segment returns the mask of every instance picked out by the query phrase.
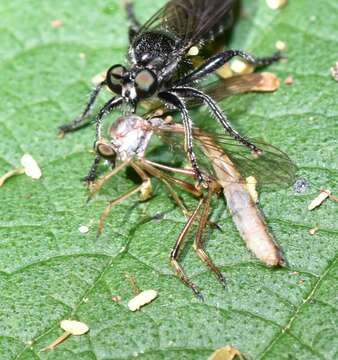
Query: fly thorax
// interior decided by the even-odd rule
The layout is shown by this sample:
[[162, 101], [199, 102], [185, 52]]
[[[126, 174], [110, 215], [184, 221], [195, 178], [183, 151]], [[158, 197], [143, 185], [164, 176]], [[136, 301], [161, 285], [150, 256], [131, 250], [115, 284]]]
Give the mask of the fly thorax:
[[130, 54], [132, 53], [134, 60], [137, 64], [146, 66], [152, 62], [156, 59], [156, 62], [160, 61], [164, 65], [166, 62], [169, 55], [173, 52], [175, 44], [174, 40], [170, 36], [165, 33], [157, 31], [149, 31], [142, 34], [134, 40]]

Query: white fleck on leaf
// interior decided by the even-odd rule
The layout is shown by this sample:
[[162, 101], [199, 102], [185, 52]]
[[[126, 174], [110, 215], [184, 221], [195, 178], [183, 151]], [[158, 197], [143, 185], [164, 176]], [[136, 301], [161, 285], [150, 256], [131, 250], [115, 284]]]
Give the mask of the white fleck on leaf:
[[135, 311], [140, 309], [143, 306], [153, 301], [158, 295], [158, 293], [154, 290], [146, 290], [144, 291], [143, 291], [133, 298], [128, 302], [128, 307], [131, 311]]
[[322, 190], [318, 196], [313, 200], [311, 202], [308, 206], [308, 210], [310, 210], [310, 211], [318, 207], [331, 195], [331, 191], [329, 190]]
[[24, 154], [21, 159], [21, 163], [24, 168], [25, 172], [26, 175], [34, 179], [40, 179], [42, 175], [42, 173], [35, 159], [29, 154]]
[[72, 335], [82, 335], [88, 332], [89, 330], [89, 328], [85, 323], [73, 320], [62, 320], [60, 324], [60, 326], [64, 331], [68, 332]]
[[266, 2], [269, 8], [273, 10], [277, 10], [286, 5], [287, 4], [287, 0], [266, 0]]
[[78, 228], [78, 229], [81, 234], [85, 234], [89, 232], [89, 228], [86, 226], [83, 225]]

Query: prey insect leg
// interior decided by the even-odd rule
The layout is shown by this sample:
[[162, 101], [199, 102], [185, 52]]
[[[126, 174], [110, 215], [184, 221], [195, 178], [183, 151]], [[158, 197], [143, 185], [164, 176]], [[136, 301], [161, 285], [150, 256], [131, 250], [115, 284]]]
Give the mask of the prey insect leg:
[[141, 191], [143, 184], [142, 184], [135, 187], [119, 197], [109, 202], [108, 204], [102, 213], [100, 217], [98, 230], [97, 232], [97, 236], [98, 238], [101, 234], [103, 230], [105, 221], [112, 207], [124, 201], [136, 193], [140, 191]]
[[199, 183], [204, 184], [206, 182], [204, 177], [198, 166], [195, 154], [193, 150], [193, 142], [192, 129], [193, 125], [187, 109], [184, 103], [176, 94], [169, 92], [163, 92], [159, 94], [160, 98], [176, 107], [180, 111], [182, 118], [184, 127], [185, 137], [185, 147], [188, 154], [189, 160]]
[[193, 293], [202, 301], [204, 301], [203, 296], [196, 286], [185, 274], [183, 270], [178, 261], [178, 257], [180, 249], [185, 238], [191, 226], [195, 220], [204, 202], [204, 199], [201, 199], [193, 213], [185, 225], [176, 241], [175, 245], [172, 250], [170, 254], [170, 262], [172, 267], [176, 274], [185, 285], [192, 289]]
[[278, 61], [282, 58], [281, 54], [277, 53], [270, 57], [262, 58], [255, 58], [250, 54], [240, 50], [227, 50], [211, 57], [199, 66], [189, 74], [177, 81], [176, 85], [182, 85], [189, 84], [213, 72], [222, 66], [234, 57], [238, 56], [242, 58], [249, 63], [255, 66], [266, 66]]
[[73, 121], [71, 123], [65, 124], [59, 127], [59, 132], [62, 137], [65, 133], [77, 130], [87, 124], [86, 120], [89, 116], [93, 107], [97, 97], [102, 89], [106, 84], [105, 80], [104, 82], [99, 83], [91, 93], [89, 97], [89, 99], [82, 113]]
[[212, 196], [217, 189], [216, 182], [215, 185], [210, 185], [208, 190], [208, 194], [205, 200], [204, 207], [201, 215], [199, 224], [198, 228], [194, 242], [193, 247], [196, 252], [198, 256], [209, 268], [213, 272], [214, 272], [221, 284], [226, 288], [226, 283], [225, 279], [223, 275], [216, 265], [214, 264], [205, 251], [203, 245], [202, 236], [208, 220], [209, 209]]
[[137, 19], [136, 20], [133, 3], [129, 0], [124, 0], [124, 6], [127, 14], [128, 26], [129, 27], [128, 31], [129, 35], [129, 41], [132, 42], [132, 41], [135, 36], [139, 31], [141, 26]]
[[[170, 182], [197, 197], [200, 197], [204, 194], [194, 186], [189, 183], [166, 174], [160, 170], [149, 164], [143, 161], [142, 165], [147, 172], [151, 175], [159, 179], [166, 187], [168, 191], [176, 203], [181, 209], [183, 213], [183, 215], [187, 218], [191, 216], [191, 214], [187, 207], [184, 204], [176, 192], [171, 185]], [[156, 163], [152, 163], [155, 165], [156, 167]]]
[[[160, 164], [147, 160], [143, 160], [143, 163], [147, 172], [153, 176], [157, 178], [163, 182], [172, 196], [175, 202], [180, 206], [185, 217], [187, 218], [191, 216], [191, 212], [188, 210], [172, 187], [169, 182], [171, 182], [175, 185], [197, 197], [200, 198], [204, 195], [197, 187], [189, 183], [177, 178], [168, 175], [159, 169], [166, 169], [164, 170], [180, 173], [190, 177], [196, 178], [192, 170], [183, 169], [175, 168]], [[220, 229], [218, 225], [208, 220], [207, 223], [210, 227]], [[214, 184], [212, 188], [215, 188]]]
[[213, 115], [219, 122], [223, 127], [229, 134], [231, 136], [238, 141], [249, 148], [253, 152], [259, 153], [260, 150], [255, 145], [245, 138], [238, 133], [231, 125], [226, 117], [223, 112], [217, 104], [211, 97], [196, 89], [189, 87], [178, 87], [174, 89], [178, 94], [184, 97], [196, 97], [200, 98], [208, 105], [211, 110]]
[[116, 205], [121, 203], [139, 191], [141, 194], [141, 200], [146, 200], [145, 194], [149, 194], [149, 190], [150, 178], [144, 173], [142, 169], [132, 162], [126, 162], [122, 163], [120, 169], [116, 168], [115, 174], [122, 169], [125, 165], [130, 164], [140, 176], [142, 180], [141, 184], [133, 188], [124, 194], [115, 199], [110, 201], [100, 216], [99, 225], [97, 233], [97, 237], [99, 237], [103, 230], [105, 221], [112, 207]]
[[119, 172], [125, 167], [129, 164], [129, 161], [125, 161], [120, 164], [110, 172], [97, 180], [97, 181], [91, 184], [89, 190], [90, 188], [90, 194], [89, 199], [93, 197], [103, 186], [108, 180]]

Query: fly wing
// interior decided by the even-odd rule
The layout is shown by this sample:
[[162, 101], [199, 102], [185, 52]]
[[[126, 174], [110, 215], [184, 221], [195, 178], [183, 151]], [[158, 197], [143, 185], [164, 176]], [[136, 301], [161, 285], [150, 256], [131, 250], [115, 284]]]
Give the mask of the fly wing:
[[[252, 140], [261, 151], [260, 155], [252, 154], [248, 149], [226, 134], [211, 134], [194, 128], [194, 151], [196, 155], [199, 166], [208, 174], [215, 174], [214, 166], [219, 166], [220, 153], [225, 155], [222, 159], [224, 162], [223, 171], [228, 171], [228, 175], [233, 178], [235, 183], [251, 176], [255, 177], [259, 186], [271, 189], [276, 189], [294, 184], [297, 168], [287, 154], [275, 147], [260, 140]], [[170, 145], [172, 153], [177, 157], [180, 152], [182, 160], [187, 159], [184, 150], [184, 134], [183, 127], [179, 124], [173, 125], [164, 125], [155, 130], [155, 134], [159, 135], [163, 141]]]
[[[279, 149], [261, 140], [249, 139], [261, 150], [261, 154], [255, 154], [232, 138], [223, 134], [208, 134], [212, 140], [207, 143], [207, 147], [216, 150], [221, 149], [226, 155], [226, 160], [223, 161], [233, 164], [240, 174], [242, 178], [246, 178], [252, 176], [256, 178], [258, 185], [270, 188], [288, 187], [294, 183], [297, 168], [288, 155]], [[211, 157], [206, 161], [214, 161], [216, 158]]]
[[[235, 0], [171, 0], [143, 25], [138, 35], [150, 31], [159, 31], [166, 32], [173, 35], [181, 49], [185, 50], [197, 44], [207, 36], [207, 34], [218, 26], [226, 16], [232, 17], [232, 11]], [[229, 21], [226, 21], [227, 25], [229, 25]]]
[[[279, 80], [272, 73], [252, 73], [238, 76], [234, 76], [226, 79], [219, 79], [210, 83], [201, 85], [200, 88], [203, 92], [207, 94], [215, 100], [218, 101], [230, 96], [240, 94], [251, 92], [272, 92], [278, 89], [279, 85]], [[203, 104], [203, 100], [199, 98], [190, 98], [185, 101], [189, 108], [202, 105]]]

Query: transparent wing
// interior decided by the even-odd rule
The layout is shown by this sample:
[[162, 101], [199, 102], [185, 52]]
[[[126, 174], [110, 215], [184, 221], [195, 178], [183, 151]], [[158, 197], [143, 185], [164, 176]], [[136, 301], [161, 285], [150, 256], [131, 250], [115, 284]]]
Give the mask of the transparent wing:
[[[279, 81], [272, 73], [252, 73], [244, 75], [235, 76], [225, 79], [219, 79], [213, 82], [200, 86], [201, 91], [207, 94], [215, 100], [219, 101], [229, 96], [251, 92], [272, 92], [279, 88]], [[186, 101], [188, 108], [202, 105], [203, 101], [199, 98], [191, 98]]]
[[[215, 28], [227, 16], [232, 17], [232, 11], [234, 4], [234, 0], [171, 0], [153, 16], [142, 26], [138, 35], [150, 31], [162, 31], [173, 34], [181, 48], [186, 49], [198, 43], [205, 37], [207, 33]], [[225, 24], [230, 25], [228, 20]]]
[[[217, 101], [221, 100], [234, 95], [252, 92], [272, 92], [278, 89], [279, 85], [279, 81], [276, 76], [270, 73], [253, 73], [251, 74], [236, 76], [225, 79], [219, 79], [207, 84], [199, 86], [199, 89]], [[142, 102], [142, 103], [146, 109], [150, 111], [144, 115], [150, 118], [152, 113], [161, 107], [161, 103], [147, 100]], [[203, 105], [203, 101], [199, 98], [186, 98], [186, 104], [189, 109]], [[166, 114], [178, 112], [173, 109], [168, 110], [164, 109], [163, 110]]]
[[[207, 143], [206, 147], [216, 150], [216, 154], [219, 149], [222, 149], [226, 155], [225, 161], [233, 164], [243, 178], [254, 176], [260, 186], [265, 186], [274, 187], [275, 185], [279, 186], [289, 186], [293, 184], [295, 180], [295, 176], [297, 168], [288, 155], [279, 149], [258, 139], [250, 139], [261, 151], [260, 155], [255, 154], [232, 138], [222, 134], [207, 134], [212, 140]], [[214, 160], [219, 159], [218, 155], [211, 156], [207, 159], [214, 162]], [[207, 158], [204, 157], [203, 163]]]
[[[222, 167], [222, 171], [227, 171], [229, 176], [233, 178], [235, 182], [241, 181], [250, 176], [254, 176], [259, 186], [267, 187], [271, 189], [289, 186], [294, 184], [297, 168], [287, 154], [273, 146], [266, 143], [260, 140], [252, 140], [258, 147], [261, 151], [261, 155], [254, 155], [245, 147], [232, 138], [224, 134], [212, 134], [199, 130], [194, 130], [194, 148], [198, 161], [199, 166], [208, 174], [212, 174], [216, 177], [215, 166]], [[184, 138], [182, 125], [177, 124], [172, 125], [160, 126], [155, 132], [166, 143], [170, 145], [171, 149], [177, 159], [180, 152], [182, 161], [187, 158], [184, 151]], [[224, 165], [219, 165], [221, 161]], [[239, 171], [240, 179], [238, 176]]]

